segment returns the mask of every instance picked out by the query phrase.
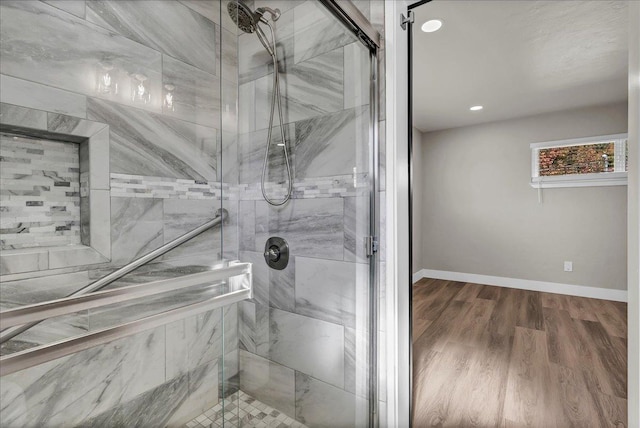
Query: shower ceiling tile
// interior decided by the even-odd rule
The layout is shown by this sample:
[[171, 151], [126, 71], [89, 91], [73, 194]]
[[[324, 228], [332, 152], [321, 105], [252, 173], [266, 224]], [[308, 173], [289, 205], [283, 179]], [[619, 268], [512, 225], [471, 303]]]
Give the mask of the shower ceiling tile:
[[[148, 0], [143, 2], [135, 1], [93, 1], [87, 3], [87, 20], [116, 32], [130, 39], [178, 59], [213, 74], [216, 70], [216, 60], [215, 55], [217, 40], [214, 22], [206, 18], [192, 9], [178, 2], [173, 2]], [[180, 31], [167, 31], [167, 29], [180, 29]]]
[[[0, 55], [3, 59], [0, 63], [0, 72], [7, 75], [19, 76], [23, 79], [87, 95], [102, 96], [124, 104], [132, 104], [130, 97], [130, 80], [127, 76], [131, 73], [141, 73], [146, 76], [149, 89], [152, 94], [161, 94], [161, 54], [155, 51], [67, 13], [41, 2], [24, 0], [22, 1], [2, 1], [0, 17]], [[121, 75], [119, 95], [100, 95], [96, 90], [96, 73], [100, 63], [108, 60]], [[160, 97], [148, 104], [137, 104], [141, 108], [160, 112]], [[70, 113], [78, 115], [83, 113], [75, 108]], [[74, 98], [71, 94], [66, 98]]]

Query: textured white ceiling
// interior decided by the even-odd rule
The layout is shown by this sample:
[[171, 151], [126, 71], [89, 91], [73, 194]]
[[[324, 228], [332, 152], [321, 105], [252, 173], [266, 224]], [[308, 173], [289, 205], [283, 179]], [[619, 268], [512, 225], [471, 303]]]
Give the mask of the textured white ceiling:
[[[423, 131], [431, 131], [625, 100], [627, 96], [627, 2], [622, 0], [612, 1], [481, 1], [434, 0], [415, 9], [416, 19], [414, 27], [413, 72], [414, 126]], [[434, 18], [443, 20], [444, 26], [436, 33], [423, 33], [420, 29], [421, 23]], [[485, 108], [479, 112], [469, 112], [469, 107], [480, 104]]]

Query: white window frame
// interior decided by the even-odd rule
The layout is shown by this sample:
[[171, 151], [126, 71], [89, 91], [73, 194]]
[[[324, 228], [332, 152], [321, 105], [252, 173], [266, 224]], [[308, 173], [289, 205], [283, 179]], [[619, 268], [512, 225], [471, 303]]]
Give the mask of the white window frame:
[[[627, 172], [624, 170], [625, 166], [623, 159], [625, 154], [625, 149], [628, 139], [628, 133], [589, 137], [564, 140], [534, 143], [530, 144], [531, 154], [531, 187], [536, 188], [586, 187], [591, 186], [606, 186], [627, 185]], [[539, 176], [539, 151], [542, 149], [569, 146], [586, 145], [611, 142], [615, 142], [615, 147], [614, 172], [609, 172], [582, 174], [572, 174], [553, 176]]]

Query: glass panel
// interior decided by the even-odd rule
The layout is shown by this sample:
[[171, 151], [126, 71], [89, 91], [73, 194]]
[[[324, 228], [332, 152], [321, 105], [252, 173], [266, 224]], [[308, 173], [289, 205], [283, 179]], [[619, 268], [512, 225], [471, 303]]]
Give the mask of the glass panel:
[[[256, 1], [236, 4], [231, 11], [245, 31], [238, 32], [238, 114], [237, 163], [231, 179], [237, 186], [239, 259], [254, 263], [254, 299], [239, 303], [239, 353], [240, 423], [249, 423], [253, 418], [268, 422], [280, 418], [286, 426], [368, 426], [370, 269], [363, 239], [369, 235], [371, 174], [370, 167], [370, 58], [368, 49], [319, 2]], [[264, 255], [268, 238], [279, 237], [288, 243], [288, 265], [279, 269], [267, 266]], [[262, 7], [264, 21], [256, 26], [249, 20]], [[266, 8], [279, 9], [274, 15]], [[290, 177], [292, 191], [289, 199]]]
[[[2, 1], [0, 7], [1, 174], [0, 203], [1, 210], [0, 310], [63, 297], [212, 219], [219, 208], [227, 209], [230, 217], [223, 227], [215, 227], [114, 282], [108, 288], [168, 279], [215, 268], [224, 259], [237, 259], [237, 202], [227, 204], [222, 174], [223, 141], [235, 132], [237, 84], [235, 34], [221, 18], [221, 1], [127, 0], [95, 2], [70, 1]], [[182, 426], [218, 404], [237, 375], [237, 304], [171, 323], [11, 374], [0, 379], [2, 426]], [[186, 292], [100, 308], [47, 320], [1, 345], [2, 356], [137, 319], [202, 300], [217, 291], [198, 287]]]
[[[214, 0], [69, 2], [4, 1], [0, 4], [1, 138], [2, 171], [0, 193], [2, 212], [0, 310], [67, 296], [213, 218], [220, 208], [229, 215], [225, 222], [109, 284], [106, 289], [173, 278], [213, 269], [225, 261], [237, 259], [254, 263], [254, 299], [186, 318], [2, 377], [0, 391], [3, 402], [0, 418], [8, 426], [220, 426], [281, 423], [287, 426], [364, 426], [368, 425], [370, 294], [370, 263], [364, 243], [370, 232], [371, 159], [370, 52], [318, 2], [254, 0], [248, 9], [236, 1]], [[1, 345], [2, 356], [193, 304], [222, 290], [222, 283], [134, 302], [103, 307], [47, 320]], [[281, 270], [268, 267], [263, 256], [267, 238], [280, 237], [288, 243], [289, 261]], [[367, 16], [369, 2], [358, 2]], [[47, 144], [63, 149], [50, 153]]]

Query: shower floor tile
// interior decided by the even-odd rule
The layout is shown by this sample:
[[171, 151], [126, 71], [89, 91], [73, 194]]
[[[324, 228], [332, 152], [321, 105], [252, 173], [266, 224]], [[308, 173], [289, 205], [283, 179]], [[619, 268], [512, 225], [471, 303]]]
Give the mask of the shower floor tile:
[[229, 428], [242, 427], [271, 428], [305, 428], [307, 427], [281, 412], [261, 402], [242, 391], [238, 391], [225, 399], [225, 410], [223, 413], [223, 403], [222, 401], [185, 425], [188, 428]]

